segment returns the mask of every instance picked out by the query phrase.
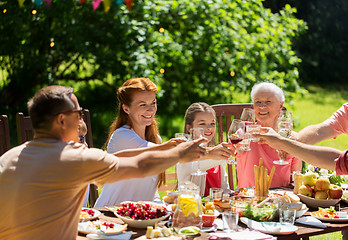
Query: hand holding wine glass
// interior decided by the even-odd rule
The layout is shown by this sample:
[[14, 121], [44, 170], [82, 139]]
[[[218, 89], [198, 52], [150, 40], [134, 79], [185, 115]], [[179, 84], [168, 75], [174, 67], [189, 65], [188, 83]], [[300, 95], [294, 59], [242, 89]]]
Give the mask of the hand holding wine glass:
[[[239, 119], [234, 119], [232, 122], [227, 135], [228, 137], [228, 142], [236, 147], [236, 152], [238, 148], [238, 150], [242, 150], [246, 151], [251, 149], [249, 148], [248, 150], [248, 146], [242, 146], [241, 143], [245, 140], [249, 142], [250, 145], [250, 134], [245, 133], [245, 122]], [[236, 161], [232, 159], [232, 155], [228, 160], [228, 164], [236, 164]]]
[[[203, 138], [204, 136], [204, 132], [203, 128], [192, 128], [190, 129], [189, 142], [191, 139], [191, 141], [196, 139]], [[200, 163], [199, 161], [196, 161], [192, 162], [193, 166], [196, 166], [196, 171], [190, 174], [193, 175], [205, 175], [208, 173], [204, 171], [201, 171], [200, 167]], [[206, 143], [202, 143], [199, 147], [206, 148]]]

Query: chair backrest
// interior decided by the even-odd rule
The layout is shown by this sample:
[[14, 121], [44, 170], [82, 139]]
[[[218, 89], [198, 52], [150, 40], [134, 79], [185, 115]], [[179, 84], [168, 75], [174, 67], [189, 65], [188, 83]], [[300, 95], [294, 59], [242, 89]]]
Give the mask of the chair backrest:
[[91, 126], [90, 113], [88, 109], [84, 109], [83, 112], [83, 119], [86, 124], [87, 128], [87, 133], [85, 137], [87, 143], [89, 147], [93, 147], [92, 129]]
[[16, 115], [16, 122], [17, 130], [18, 144], [21, 144], [27, 141], [32, 140], [34, 135], [33, 133], [33, 129], [31, 121], [30, 116], [23, 116], [25, 115], [21, 112], [18, 112]]
[[176, 172], [172, 172], [174, 173], [166, 173], [166, 182], [165, 184], [160, 186], [158, 189], [159, 193], [161, 191], [172, 191], [176, 189], [177, 187], [177, 176]]
[[224, 141], [227, 142], [227, 138], [226, 134], [230, 126], [231, 122], [234, 118], [239, 118], [244, 108], [253, 108], [253, 107], [252, 103], [240, 103], [238, 104], [220, 104], [212, 105], [212, 107], [215, 111], [217, 119], [217, 124], [218, 142], [220, 143]]
[[5, 152], [11, 148], [10, 140], [9, 127], [8, 123], [8, 119], [6, 115], [1, 115], [0, 118], [0, 155], [1, 155]]

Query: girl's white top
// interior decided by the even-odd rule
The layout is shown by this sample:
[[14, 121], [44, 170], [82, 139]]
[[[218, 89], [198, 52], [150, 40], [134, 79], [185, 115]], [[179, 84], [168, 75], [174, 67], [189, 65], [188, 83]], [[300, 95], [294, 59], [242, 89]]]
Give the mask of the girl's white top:
[[[142, 178], [136, 178], [125, 180], [120, 181], [105, 185], [99, 197], [96, 202], [95, 207], [114, 206], [112, 205], [118, 204], [124, 201], [153, 201], [159, 199], [159, 196], [157, 190], [158, 174], [153, 176]], [[113, 153], [121, 150], [128, 149], [132, 149], [153, 146], [157, 144], [142, 139], [127, 125], [125, 125], [115, 130], [111, 137], [107, 147], [107, 153]]]

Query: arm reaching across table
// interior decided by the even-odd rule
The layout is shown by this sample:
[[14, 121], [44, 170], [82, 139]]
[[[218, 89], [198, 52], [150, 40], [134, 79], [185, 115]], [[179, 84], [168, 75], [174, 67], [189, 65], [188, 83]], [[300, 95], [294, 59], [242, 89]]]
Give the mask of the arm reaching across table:
[[264, 127], [261, 134], [255, 134], [255, 136], [262, 138], [261, 143], [266, 143], [275, 149], [279, 149], [287, 152], [293, 156], [301, 159], [306, 162], [316, 166], [330, 170], [336, 170], [336, 161], [343, 152], [339, 150], [333, 148], [320, 146], [314, 146], [305, 144], [300, 142], [285, 138], [276, 133], [272, 128]]

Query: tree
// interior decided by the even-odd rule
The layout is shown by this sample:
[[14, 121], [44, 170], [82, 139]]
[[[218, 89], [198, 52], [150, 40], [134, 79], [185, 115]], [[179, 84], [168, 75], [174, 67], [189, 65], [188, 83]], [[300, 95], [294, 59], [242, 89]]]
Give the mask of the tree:
[[[165, 116], [182, 115], [189, 104], [196, 101], [204, 101], [210, 104], [237, 101], [233, 96], [233, 91], [249, 91], [256, 82], [271, 81], [283, 88], [290, 97], [301, 90], [298, 84], [298, 65], [300, 60], [292, 49], [292, 42], [305, 28], [304, 22], [293, 17], [295, 10], [288, 5], [276, 15], [264, 8], [259, 0], [242, 1], [212, 0], [205, 1], [195, 0], [166, 1], [158, 0], [136, 0], [131, 12], [124, 6], [113, 5], [108, 14], [99, 9], [93, 12], [89, 4], [78, 4], [72, 0], [54, 2], [50, 7], [43, 5], [37, 8], [37, 14], [32, 14], [33, 5], [26, 0], [23, 8], [19, 8], [15, 1], [1, 1], [1, 7], [8, 10], [0, 20], [1, 67], [5, 76], [2, 80], [0, 104], [3, 111], [11, 111], [23, 110], [24, 104], [37, 88], [56, 83], [74, 85], [82, 106], [91, 109], [93, 126], [98, 126], [99, 136], [105, 136], [106, 120], [95, 112], [113, 112], [115, 108], [115, 91], [127, 78], [143, 76], [150, 77], [159, 87], [159, 114]], [[161, 127], [169, 128], [165, 120]], [[14, 109], [9, 106], [19, 106]]]

